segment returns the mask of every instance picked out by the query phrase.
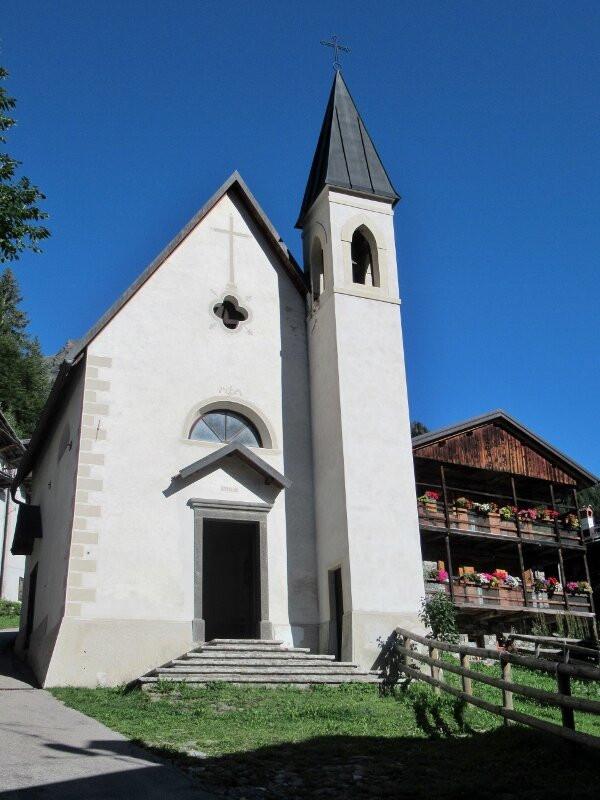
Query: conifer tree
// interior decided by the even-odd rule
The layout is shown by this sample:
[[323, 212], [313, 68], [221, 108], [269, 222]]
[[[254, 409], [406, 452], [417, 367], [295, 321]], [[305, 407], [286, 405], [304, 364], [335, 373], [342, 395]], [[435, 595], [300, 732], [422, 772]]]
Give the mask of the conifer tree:
[[20, 436], [27, 437], [32, 433], [49, 392], [49, 376], [37, 338], [30, 337], [25, 330], [28, 323], [27, 315], [17, 306], [22, 300], [16, 279], [11, 269], [7, 267], [0, 276], [0, 407]]
[[[0, 407], [18, 434], [26, 438], [32, 433], [49, 391], [48, 373], [38, 340], [25, 333], [29, 318], [19, 306], [22, 299], [14, 272], [7, 267], [0, 277]], [[38, 223], [48, 215], [37, 207], [37, 201], [45, 197], [25, 176], [17, 178], [16, 172], [21, 163], [0, 151], [0, 262], [13, 261], [27, 248], [40, 253], [37, 243], [51, 235], [47, 229]], [[6, 144], [4, 133], [15, 125], [15, 120], [7, 115], [15, 108], [16, 102], [0, 85], [0, 144]], [[0, 66], [0, 82], [9, 74]]]

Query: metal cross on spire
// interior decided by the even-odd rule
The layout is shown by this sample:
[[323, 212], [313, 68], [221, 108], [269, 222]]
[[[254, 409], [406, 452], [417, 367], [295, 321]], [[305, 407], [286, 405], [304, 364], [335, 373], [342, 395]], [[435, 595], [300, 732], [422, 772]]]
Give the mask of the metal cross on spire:
[[334, 58], [333, 67], [336, 71], [341, 70], [342, 65], [339, 61], [338, 57], [339, 51], [349, 53], [351, 49], [338, 43], [337, 36], [332, 34], [331, 41], [321, 40], [320, 44], [326, 46], [332, 47], [334, 50]]

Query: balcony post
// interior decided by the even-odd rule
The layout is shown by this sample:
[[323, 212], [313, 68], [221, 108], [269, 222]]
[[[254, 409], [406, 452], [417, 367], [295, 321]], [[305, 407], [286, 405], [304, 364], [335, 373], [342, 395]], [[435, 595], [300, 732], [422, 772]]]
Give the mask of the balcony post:
[[[558, 523], [558, 519], [556, 516], [553, 521], [555, 530], [555, 535], [557, 542], [561, 545], [562, 541], [560, 527]], [[549, 486], [550, 489], [551, 501], [552, 510], [556, 512], [556, 507], [554, 491], [552, 482]]]
[[561, 579], [563, 587], [563, 591], [564, 603], [567, 611], [570, 611], [570, 603], [569, 596], [566, 590], [566, 575], [564, 567], [564, 563], [562, 550], [562, 546], [559, 545], [558, 551], [559, 559], [559, 566], [561, 574]]
[[[583, 555], [584, 571], [585, 569], [586, 580], [591, 588], [591, 581], [588, 562], [587, 557], [587, 553], [588, 552], [584, 551]], [[593, 591], [589, 593], [590, 608], [591, 612], [595, 614], [595, 604], [593, 595]]]
[[445, 472], [443, 464], [440, 464], [440, 475], [445, 514], [446, 529], [445, 534], [446, 556], [447, 554], [449, 585], [450, 596], [453, 602], [455, 601], [453, 578], [453, 572], [450, 543], [450, 537], [449, 533], [450, 525], [449, 509], [446, 485], [445, 476]]
[[518, 512], [518, 505], [515, 481], [513, 476], [511, 476], [511, 485], [513, 500], [513, 504], [516, 510], [515, 513], [515, 521], [517, 529], [518, 540], [517, 545], [521, 574], [523, 598], [525, 607], [529, 607], [529, 602], [525, 578], [525, 571], [522, 547], [522, 534]]
[[[579, 504], [577, 496], [577, 492], [574, 487], [572, 491], [573, 493], [574, 511], [575, 515], [579, 518]], [[579, 536], [580, 542], [583, 546], [585, 544], [583, 536], [583, 531], [580, 523], [579, 530]], [[593, 530], [592, 533], [593, 535]]]

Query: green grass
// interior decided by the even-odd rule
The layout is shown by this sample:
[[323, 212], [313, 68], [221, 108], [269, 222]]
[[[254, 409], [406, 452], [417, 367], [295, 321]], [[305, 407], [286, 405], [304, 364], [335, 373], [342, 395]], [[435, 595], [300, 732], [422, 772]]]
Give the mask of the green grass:
[[[264, 787], [260, 795], [266, 800], [322, 798], [409, 798], [416, 800], [467, 798], [483, 793], [509, 800], [526, 795], [528, 800], [547, 799], [549, 792], [563, 799], [597, 797], [595, 754], [520, 726], [503, 727], [502, 719], [469, 706], [465, 709], [448, 697], [436, 698], [429, 687], [413, 682], [407, 690], [398, 690], [395, 696], [380, 696], [375, 686], [261, 689], [220, 684], [194, 688], [181, 684], [162, 684], [157, 692], [63, 688], [51, 690], [57, 698], [160, 754], [173, 758], [192, 773], [201, 785], [220, 794], [236, 787]], [[207, 757], [189, 756], [189, 751], [202, 751]]]
[[[560, 725], [561, 721], [561, 712], [559, 708], [547, 706], [545, 703], [513, 694], [514, 710]], [[557, 692], [556, 680], [551, 675], [535, 670], [512, 666], [512, 682], [525, 685], [553, 693]], [[594, 681], [571, 680], [571, 692], [573, 696], [591, 700], [600, 701], [600, 684]], [[582, 712], [575, 712], [576, 730], [587, 733], [600, 737], [600, 717]], [[474, 695], [497, 705], [502, 705], [502, 691], [473, 680], [472, 685]], [[488, 666], [478, 662], [471, 663], [471, 669], [499, 678], [501, 677], [499, 665]], [[444, 679], [450, 685], [461, 688], [461, 677], [445, 670]], [[442, 659], [452, 661], [451, 657]], [[455, 659], [453, 663], [458, 663]]]
[[21, 603], [16, 601], [11, 601], [0, 599], [0, 630], [10, 628], [19, 627], [20, 614], [21, 608]]

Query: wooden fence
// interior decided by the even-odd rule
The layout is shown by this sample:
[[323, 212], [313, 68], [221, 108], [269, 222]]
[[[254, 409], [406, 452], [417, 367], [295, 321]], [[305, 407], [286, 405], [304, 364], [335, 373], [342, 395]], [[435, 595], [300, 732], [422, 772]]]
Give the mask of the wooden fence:
[[[510, 644], [510, 652], [517, 651], [524, 655], [531, 654], [534, 658], [545, 657], [551, 660], [560, 660], [566, 663], [578, 663], [594, 661], [600, 666], [600, 650], [582, 645], [579, 639], [560, 638], [553, 636], [538, 636], [522, 634], [506, 633], [504, 635], [507, 645]], [[519, 646], [518, 642], [525, 643]]]
[[[400, 671], [413, 678], [432, 685], [437, 695], [442, 690], [481, 709], [502, 716], [506, 724], [517, 722], [561, 737], [567, 740], [600, 748], [600, 737], [576, 731], [574, 712], [579, 711], [600, 716], [600, 702], [571, 696], [571, 678], [600, 681], [600, 669], [590, 666], [568, 664], [491, 649], [452, 644], [428, 638], [399, 627], [395, 632], [398, 638], [394, 646], [401, 656]], [[562, 726], [513, 709], [513, 698], [514, 694], [561, 708]], [[512, 682], [512, 664], [553, 675], [558, 683], [556, 693]], [[472, 684], [473, 680], [502, 690], [504, 703], [500, 706], [473, 695]], [[501, 679], [470, 669], [470, 657], [489, 659], [499, 662], [501, 670]], [[444, 670], [462, 677], [462, 689], [452, 686], [444, 681], [443, 674]], [[460, 664], [440, 660], [440, 652], [454, 653], [459, 656]], [[430, 666], [430, 675], [410, 665], [411, 659]], [[428, 648], [428, 656], [411, 646], [413, 642]]]

